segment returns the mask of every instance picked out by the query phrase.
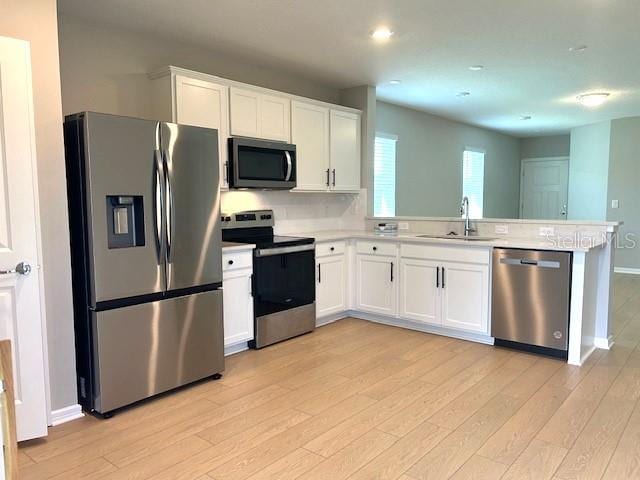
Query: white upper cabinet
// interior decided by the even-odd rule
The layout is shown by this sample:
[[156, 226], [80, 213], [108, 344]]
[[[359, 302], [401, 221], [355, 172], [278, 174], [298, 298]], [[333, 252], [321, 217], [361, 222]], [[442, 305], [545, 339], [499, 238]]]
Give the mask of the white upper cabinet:
[[359, 114], [332, 109], [330, 113], [330, 131], [331, 189], [338, 191], [359, 191], [360, 187], [361, 131], [361, 119]]
[[329, 171], [330, 167], [329, 150], [329, 109], [324, 107], [305, 102], [293, 101], [291, 108], [291, 123], [292, 143], [296, 145], [297, 171], [297, 185], [296, 190], [303, 190], [320, 191], [329, 189]]
[[154, 80], [154, 84], [156, 95], [156, 113], [158, 119], [188, 125], [217, 129], [218, 133], [220, 170], [220, 184], [222, 188], [228, 187], [226, 165], [228, 161], [227, 143], [229, 135], [229, 119], [228, 86], [176, 74], [168, 73]]
[[232, 135], [289, 142], [291, 121], [290, 114], [290, 106], [291, 102], [288, 98], [264, 94], [254, 90], [230, 87], [230, 129]]

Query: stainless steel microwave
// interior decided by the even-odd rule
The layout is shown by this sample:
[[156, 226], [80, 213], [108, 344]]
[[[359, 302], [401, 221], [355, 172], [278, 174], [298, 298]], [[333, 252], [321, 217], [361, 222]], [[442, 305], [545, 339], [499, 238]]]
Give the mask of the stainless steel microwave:
[[296, 145], [250, 138], [232, 137], [229, 141], [229, 188], [246, 189], [291, 189], [296, 187]]

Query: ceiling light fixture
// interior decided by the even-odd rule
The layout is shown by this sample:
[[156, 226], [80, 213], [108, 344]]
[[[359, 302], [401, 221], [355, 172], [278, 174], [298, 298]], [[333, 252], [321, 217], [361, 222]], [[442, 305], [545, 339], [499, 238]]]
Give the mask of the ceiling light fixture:
[[585, 45], [577, 45], [569, 48], [569, 51], [573, 53], [579, 53], [585, 51], [588, 47]]
[[581, 94], [576, 97], [579, 102], [584, 106], [589, 107], [596, 107], [601, 105], [607, 100], [611, 93], [603, 92], [593, 92], [595, 93]]
[[484, 69], [484, 65], [477, 64], [479, 65], [473, 65], [468, 67], [469, 70], [474, 71], [479, 71]]
[[527, 120], [531, 120], [532, 117], [529, 115], [524, 115], [520, 117], [520, 120], [526, 121]]
[[381, 42], [383, 42], [389, 40], [390, 38], [394, 33], [395, 32], [391, 31], [388, 27], [379, 27], [371, 33], [371, 37], [375, 40]]
[[401, 80], [395, 79], [391, 80], [388, 83], [392, 85], [397, 85], [401, 83]]
[[465, 97], [470, 95], [470, 92], [464, 91], [460, 92], [455, 96], [460, 97]]

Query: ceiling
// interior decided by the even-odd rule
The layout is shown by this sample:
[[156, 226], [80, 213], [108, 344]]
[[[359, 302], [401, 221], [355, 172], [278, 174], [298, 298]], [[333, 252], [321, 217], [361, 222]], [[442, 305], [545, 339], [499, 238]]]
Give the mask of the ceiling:
[[[61, 13], [124, 28], [173, 38], [237, 56], [240, 60], [303, 75], [328, 86], [343, 88], [366, 84], [377, 85], [377, 98], [518, 136], [531, 136], [567, 132], [571, 127], [604, 120], [640, 114], [640, 4], [638, 0], [111, 0], [107, 1], [58, 0]], [[587, 109], [574, 100], [580, 93], [605, 90], [613, 94], [602, 107]], [[370, 38], [371, 31], [378, 26], [387, 25], [395, 33], [387, 43], [379, 44]], [[586, 51], [571, 53], [570, 46], [587, 45]], [[484, 64], [482, 71], [469, 71], [469, 65]], [[387, 83], [393, 78], [403, 81], [398, 86]], [[461, 91], [471, 92], [467, 97], [456, 96]], [[520, 116], [531, 116], [531, 120], [521, 120]]]

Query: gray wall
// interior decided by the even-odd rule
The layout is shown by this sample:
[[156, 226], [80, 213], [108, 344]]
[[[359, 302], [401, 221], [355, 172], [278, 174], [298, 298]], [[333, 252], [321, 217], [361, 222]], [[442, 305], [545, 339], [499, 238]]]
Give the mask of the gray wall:
[[611, 127], [611, 121], [606, 121], [595, 124], [583, 126], [572, 129], [569, 169], [568, 210], [567, 218], [571, 220], [605, 220], [607, 212], [607, 196], [609, 161], [609, 151]]
[[58, 38], [55, 0], [2, 0], [0, 8], [0, 35], [30, 41], [32, 65], [35, 127], [40, 215], [41, 220], [42, 266], [45, 289], [45, 308], [47, 320], [49, 371], [51, 389], [50, 396], [51, 408], [55, 410], [76, 403], [75, 359], [73, 333], [73, 316], [71, 291], [69, 244], [65, 170], [63, 144], [58, 51]]
[[520, 138], [520, 158], [560, 157], [568, 157], [570, 153], [570, 134], [565, 135], [559, 135], [535, 137]]
[[379, 101], [376, 108], [377, 114], [376, 131], [398, 135], [396, 175], [396, 215], [401, 216], [458, 216], [462, 189], [462, 157], [465, 146], [486, 150], [485, 167], [484, 217], [489, 218], [518, 218], [520, 161], [519, 142], [517, 138], [442, 118], [423, 112]]
[[[640, 269], [640, 219], [640, 117], [612, 120], [611, 125], [609, 169], [608, 189], [607, 198], [607, 220], [624, 222], [620, 229], [620, 248], [617, 249], [615, 263], [617, 267], [622, 267]], [[624, 238], [628, 235], [639, 244], [632, 248], [628, 248], [633, 245]], [[619, 209], [611, 209], [611, 201], [615, 199], [619, 200]]]
[[226, 55], [164, 38], [159, 38], [123, 30], [90, 24], [78, 19], [65, 16], [59, 19], [60, 39], [60, 60], [63, 109], [65, 114], [86, 110], [142, 117], [153, 117], [152, 95], [148, 73], [166, 65], [174, 65], [235, 80], [334, 103], [340, 101], [340, 91], [317, 83], [311, 80], [266, 67], [246, 64]]

